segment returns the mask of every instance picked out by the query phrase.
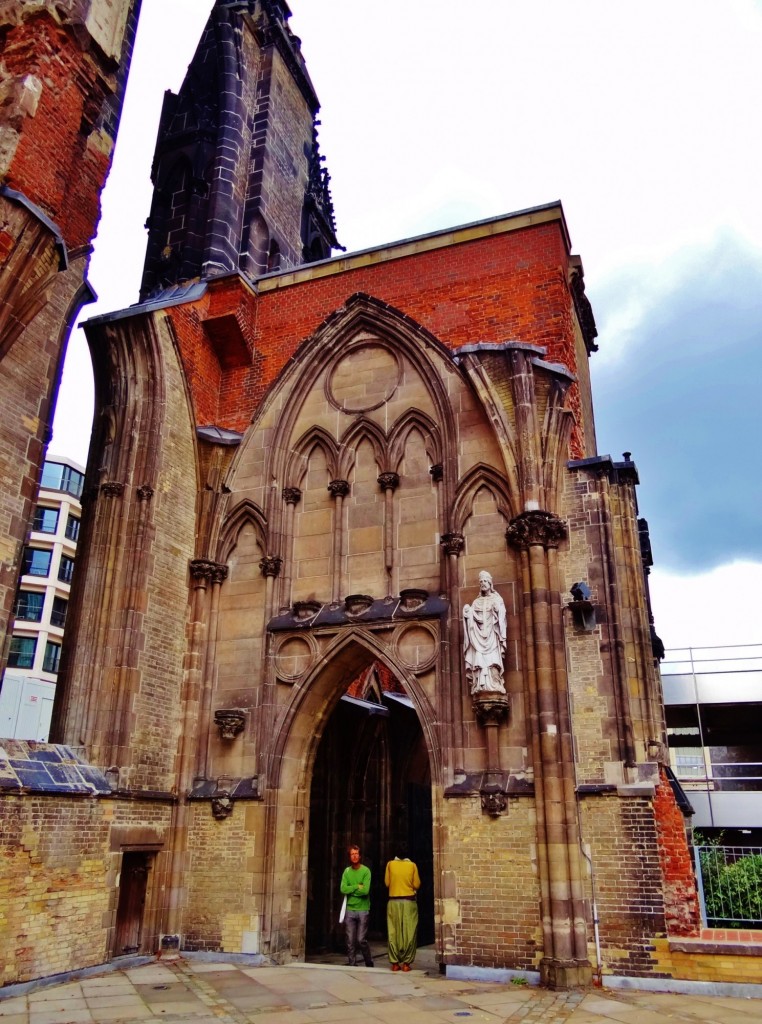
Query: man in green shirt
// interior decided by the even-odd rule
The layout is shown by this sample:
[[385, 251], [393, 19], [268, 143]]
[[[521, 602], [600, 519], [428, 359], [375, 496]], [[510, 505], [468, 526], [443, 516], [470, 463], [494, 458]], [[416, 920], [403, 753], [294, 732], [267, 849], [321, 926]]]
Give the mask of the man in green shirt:
[[350, 863], [343, 872], [340, 885], [340, 891], [347, 899], [346, 910], [344, 919], [347, 949], [348, 965], [355, 966], [358, 944], [366, 966], [374, 967], [367, 938], [370, 903], [370, 894], [371, 874], [369, 868], [361, 863], [361, 852], [359, 846], [353, 844], [349, 849]]

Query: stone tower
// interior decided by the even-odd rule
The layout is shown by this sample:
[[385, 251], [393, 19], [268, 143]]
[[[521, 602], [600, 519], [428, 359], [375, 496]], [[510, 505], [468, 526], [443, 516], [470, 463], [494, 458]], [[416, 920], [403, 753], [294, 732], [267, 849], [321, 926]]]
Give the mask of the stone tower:
[[177, 283], [239, 271], [253, 278], [269, 271], [329, 257], [337, 243], [327, 177], [317, 147], [316, 120], [319, 104], [300, 50], [300, 41], [289, 28], [290, 13], [285, 0], [217, 0], [179, 95], [166, 92], [152, 174], [155, 190], [149, 222], [149, 239], [141, 294], [144, 298]]
[[[24, 540], [52, 422], [53, 409], [69, 332], [79, 309], [93, 297], [85, 277], [100, 213], [100, 195], [109, 171], [141, 0], [71, 0], [67, 3], [8, 0], [0, 6], [0, 409], [0, 632], [0, 644], [6, 637]], [[0, 648], [0, 675], [6, 659], [5, 645]]]
[[[178, 948], [298, 960], [336, 941], [333, 902], [345, 846], [360, 839], [377, 876], [396, 842], [410, 844], [422, 873], [421, 926], [445, 971], [510, 969], [535, 972], [551, 987], [585, 986], [593, 974], [685, 977], [686, 961], [672, 956], [671, 937], [697, 934], [698, 909], [681, 814], [665, 772], [665, 732], [657, 663], [652, 648], [632, 461], [597, 452], [589, 368], [597, 331], [561, 206], [556, 202], [330, 260], [334, 219], [313, 133], [316, 101], [282, 2], [217, 2], [183, 90], [166, 101], [154, 168], [156, 189], [141, 303], [87, 324], [98, 394], [82, 533], [50, 750], [15, 750], [1, 781], [18, 834], [0, 963], [13, 980], [85, 966], [128, 952]], [[466, 610], [490, 600], [504, 628], [499, 678], [478, 687], [464, 653]], [[30, 962], [18, 939], [33, 903], [57, 937]]]

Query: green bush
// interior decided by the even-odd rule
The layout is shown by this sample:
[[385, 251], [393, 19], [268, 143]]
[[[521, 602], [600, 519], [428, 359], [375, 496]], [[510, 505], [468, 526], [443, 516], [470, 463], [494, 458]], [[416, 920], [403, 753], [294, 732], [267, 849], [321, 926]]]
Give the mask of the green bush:
[[762, 923], [762, 854], [750, 853], [737, 857], [728, 853], [719, 840], [706, 840], [697, 835], [696, 843], [701, 846], [700, 859], [704, 890], [704, 897], [708, 924], [720, 924], [731, 927], [742, 927]]

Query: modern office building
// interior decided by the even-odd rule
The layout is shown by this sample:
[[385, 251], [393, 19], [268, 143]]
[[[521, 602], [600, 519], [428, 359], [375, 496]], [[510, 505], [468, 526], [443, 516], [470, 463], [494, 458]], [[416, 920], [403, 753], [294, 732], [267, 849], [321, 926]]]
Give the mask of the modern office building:
[[81, 510], [80, 500], [84, 478], [84, 468], [69, 460], [53, 459], [45, 462], [31, 529], [23, 552], [21, 572], [14, 607], [14, 616], [7, 665], [0, 691], [0, 735], [11, 738], [46, 741], [48, 736], [80, 526]]
[[726, 845], [762, 846], [762, 644], [741, 646], [689, 648], [667, 650], [662, 672], [671, 765], [694, 809], [691, 825], [706, 838], [721, 838]]

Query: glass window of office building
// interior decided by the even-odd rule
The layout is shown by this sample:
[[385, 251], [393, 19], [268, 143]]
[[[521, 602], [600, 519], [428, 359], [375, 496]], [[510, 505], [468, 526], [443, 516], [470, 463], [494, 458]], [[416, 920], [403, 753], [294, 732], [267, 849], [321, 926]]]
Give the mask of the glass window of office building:
[[81, 497], [84, 481], [84, 474], [64, 464], [45, 461], [41, 481], [41, 488], [63, 491], [77, 498]]
[[58, 579], [62, 582], [67, 583], [71, 583], [74, 569], [74, 559], [71, 558], [65, 555], [61, 555], [58, 573]]
[[22, 563], [22, 575], [45, 577], [49, 574], [52, 555], [51, 551], [29, 547], [25, 548]]
[[59, 667], [61, 648], [60, 644], [48, 641], [46, 645], [43, 663], [43, 670], [52, 673], [57, 673]]
[[8, 661], [8, 666], [12, 668], [19, 668], [30, 669], [33, 667], [36, 647], [36, 639], [29, 637], [13, 637], [11, 640]]
[[57, 509], [49, 508], [38, 506], [35, 512], [32, 528], [35, 531], [51, 534], [55, 534], [58, 523], [59, 513]]
[[21, 590], [17, 595], [14, 613], [16, 619], [27, 621], [40, 622], [42, 618], [45, 594], [41, 593]]
[[78, 539], [80, 527], [80, 520], [76, 515], [69, 514], [65, 531], [65, 536], [70, 540], [76, 543]]
[[50, 620], [52, 625], [61, 628], [65, 626], [66, 615], [68, 606], [68, 602], [65, 598], [55, 597], [53, 601], [53, 606], [51, 612]]

